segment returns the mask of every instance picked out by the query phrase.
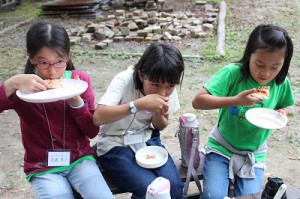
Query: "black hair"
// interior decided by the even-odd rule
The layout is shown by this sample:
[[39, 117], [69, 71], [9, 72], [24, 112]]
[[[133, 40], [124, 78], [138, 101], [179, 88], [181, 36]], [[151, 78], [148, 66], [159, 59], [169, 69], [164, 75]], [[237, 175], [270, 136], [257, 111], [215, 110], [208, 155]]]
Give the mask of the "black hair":
[[136, 89], [142, 89], [143, 85], [139, 77], [139, 76], [150, 81], [157, 82], [162, 81], [164, 84], [165, 82], [176, 85], [177, 84], [181, 84], [183, 79], [184, 73], [184, 63], [183, 58], [179, 50], [174, 46], [170, 44], [162, 43], [152, 43], [145, 51], [138, 62], [134, 68], [134, 80]]
[[68, 58], [68, 62], [66, 70], [75, 70], [74, 65], [69, 57], [70, 51], [70, 42], [69, 37], [65, 29], [60, 25], [52, 23], [44, 22], [39, 22], [30, 27], [27, 33], [26, 38], [26, 43], [27, 53], [29, 57], [26, 64], [24, 71], [25, 74], [31, 74], [35, 73], [35, 67], [31, 64], [30, 60], [34, 58], [34, 56], [38, 53], [41, 48], [46, 47], [50, 48], [56, 51], [60, 56]]
[[243, 55], [242, 59], [237, 62], [242, 63], [241, 71], [242, 73], [242, 81], [248, 78], [250, 74], [249, 64], [251, 55], [253, 53], [258, 49], [266, 50], [270, 52], [274, 52], [280, 50], [284, 50], [285, 53], [283, 67], [275, 78], [275, 81], [278, 85], [282, 83], [288, 74], [288, 72], [293, 53], [293, 43], [286, 30], [280, 27], [273, 25], [269, 24], [267, 25], [261, 24], [254, 29], [250, 35]]

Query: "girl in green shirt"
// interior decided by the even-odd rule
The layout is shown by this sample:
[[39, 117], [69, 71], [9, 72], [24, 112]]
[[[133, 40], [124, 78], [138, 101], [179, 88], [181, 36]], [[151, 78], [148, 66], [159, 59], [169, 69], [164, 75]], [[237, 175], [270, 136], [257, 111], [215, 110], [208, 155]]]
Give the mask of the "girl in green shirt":
[[[214, 109], [219, 109], [218, 123], [211, 133], [206, 146], [206, 157], [204, 169], [204, 198], [222, 199], [228, 195], [228, 188], [230, 181], [234, 184], [234, 188], [235, 196], [244, 195], [261, 191], [263, 183], [264, 165], [267, 149], [266, 142], [272, 130], [259, 128], [248, 122], [245, 116], [246, 111], [252, 108], [262, 107], [276, 110], [283, 115], [287, 115], [287, 107], [295, 103], [290, 83], [287, 76], [293, 52], [293, 44], [286, 30], [274, 25], [259, 25], [252, 32], [249, 37], [242, 59], [235, 63], [229, 64], [217, 72], [203, 87], [193, 100], [193, 108], [205, 110]], [[256, 97], [253, 95], [259, 86], [270, 86], [270, 94], [269, 98], [264, 100]]]

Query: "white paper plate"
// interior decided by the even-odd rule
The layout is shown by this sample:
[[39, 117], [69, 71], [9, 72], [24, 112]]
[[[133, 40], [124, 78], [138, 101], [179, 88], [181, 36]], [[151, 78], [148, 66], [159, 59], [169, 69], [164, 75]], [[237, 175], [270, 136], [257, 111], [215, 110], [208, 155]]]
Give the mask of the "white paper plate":
[[63, 79], [63, 87], [55, 89], [47, 89], [49, 90], [33, 93], [28, 94], [20, 92], [18, 89], [16, 93], [19, 98], [27, 102], [36, 103], [42, 103], [53, 102], [55, 101], [68, 99], [76, 96], [81, 94], [87, 89], [88, 85], [85, 81], [72, 79]]
[[285, 127], [287, 124], [287, 117], [274, 110], [265, 108], [253, 108], [249, 110], [244, 114], [249, 122], [261, 128], [268, 129], [277, 129]]
[[[147, 146], [149, 147], [145, 147], [138, 150], [135, 155], [136, 161], [139, 166], [150, 169], [157, 168], [163, 165], [167, 162], [168, 158], [168, 153], [163, 147], [155, 146]], [[147, 158], [147, 155], [153, 155], [156, 157], [154, 158]]]

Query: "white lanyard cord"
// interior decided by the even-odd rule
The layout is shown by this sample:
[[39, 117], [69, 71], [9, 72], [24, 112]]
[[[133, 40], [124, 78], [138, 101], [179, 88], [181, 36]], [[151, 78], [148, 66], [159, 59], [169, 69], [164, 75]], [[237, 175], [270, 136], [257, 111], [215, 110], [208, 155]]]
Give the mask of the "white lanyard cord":
[[132, 124], [135, 118], [136, 114], [135, 112], [134, 115], [129, 125], [125, 131], [122, 136], [124, 136], [128, 134], [128, 131]]

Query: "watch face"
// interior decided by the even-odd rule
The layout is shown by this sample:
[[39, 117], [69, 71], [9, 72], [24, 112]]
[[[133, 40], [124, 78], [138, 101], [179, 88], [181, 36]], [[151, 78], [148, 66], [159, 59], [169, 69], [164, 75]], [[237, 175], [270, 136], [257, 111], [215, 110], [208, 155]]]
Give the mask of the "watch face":
[[137, 108], [132, 101], [131, 103], [130, 101], [130, 112], [132, 113], [136, 113], [137, 112]]
[[131, 108], [131, 113], [136, 113], [137, 112], [137, 108], [135, 106]]

